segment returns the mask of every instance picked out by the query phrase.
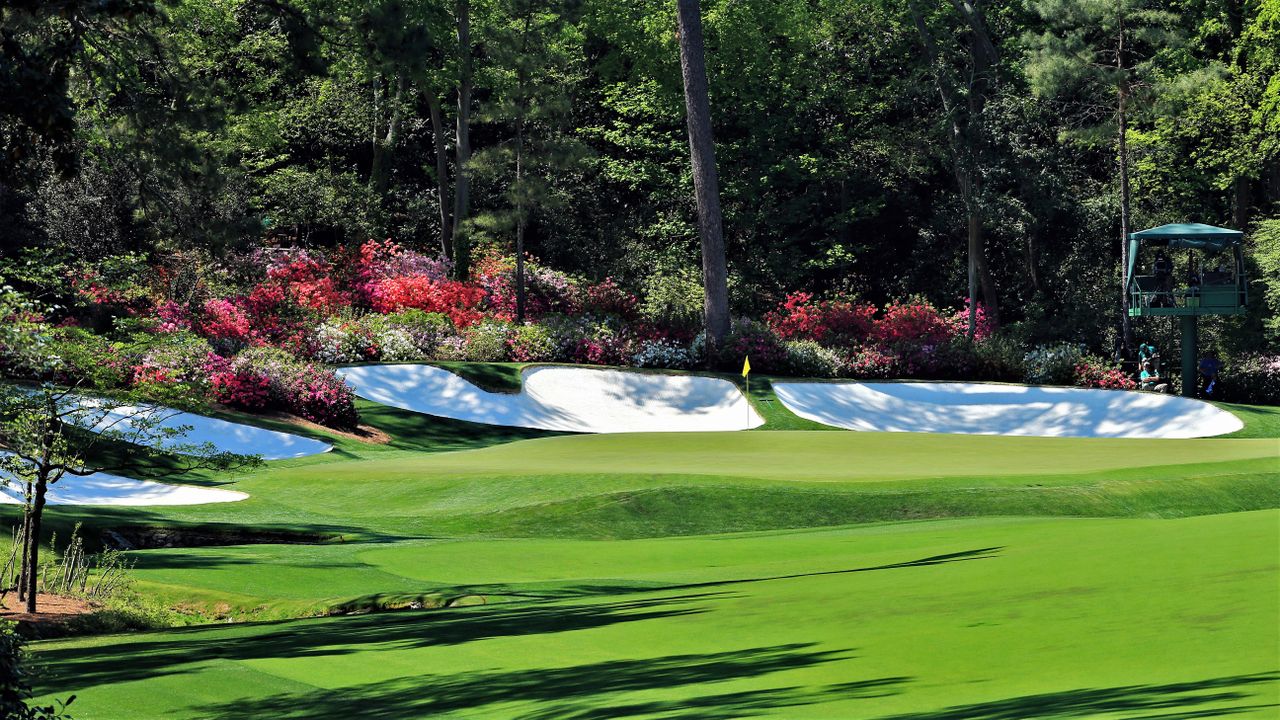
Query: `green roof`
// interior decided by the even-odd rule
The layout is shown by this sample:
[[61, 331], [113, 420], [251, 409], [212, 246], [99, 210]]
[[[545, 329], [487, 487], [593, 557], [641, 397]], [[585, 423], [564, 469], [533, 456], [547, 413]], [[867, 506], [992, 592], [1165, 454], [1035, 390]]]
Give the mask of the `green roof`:
[[1131, 239], [1148, 240], [1169, 240], [1182, 239], [1205, 240], [1230, 240], [1239, 241], [1243, 236], [1242, 231], [1223, 228], [1197, 223], [1175, 223], [1160, 226], [1129, 234]]

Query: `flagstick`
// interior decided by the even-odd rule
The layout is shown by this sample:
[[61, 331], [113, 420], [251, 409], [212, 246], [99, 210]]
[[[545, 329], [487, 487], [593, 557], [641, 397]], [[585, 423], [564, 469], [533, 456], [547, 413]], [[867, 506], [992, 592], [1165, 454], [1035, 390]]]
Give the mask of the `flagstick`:
[[746, 402], [746, 429], [750, 429], [751, 413], [749, 382], [749, 373], [744, 375], [746, 390], [745, 398]]

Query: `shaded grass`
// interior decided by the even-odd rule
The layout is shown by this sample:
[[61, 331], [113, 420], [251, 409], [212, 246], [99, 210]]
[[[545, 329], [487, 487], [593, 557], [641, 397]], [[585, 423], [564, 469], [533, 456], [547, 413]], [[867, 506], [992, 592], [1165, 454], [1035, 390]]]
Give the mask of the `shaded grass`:
[[78, 694], [77, 718], [275, 717], [294, 718], [468, 716], [558, 718], [785, 716], [918, 719], [1132, 716], [1275, 716], [1280, 662], [1280, 595], [1275, 554], [1240, 551], [1280, 544], [1280, 512], [1266, 511], [1170, 520], [955, 520], [848, 528], [606, 542], [567, 540], [417, 542], [368, 548], [360, 560], [372, 568], [448, 592], [477, 593], [491, 604], [444, 610], [200, 628], [172, 632], [39, 643], [34, 648], [50, 672], [40, 679], [40, 693]]

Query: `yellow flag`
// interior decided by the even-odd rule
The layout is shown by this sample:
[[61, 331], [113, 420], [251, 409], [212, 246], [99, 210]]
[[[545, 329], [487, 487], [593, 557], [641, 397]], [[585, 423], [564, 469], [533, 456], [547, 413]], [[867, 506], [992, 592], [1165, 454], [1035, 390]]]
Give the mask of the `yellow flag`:
[[742, 376], [747, 377], [751, 369], [749, 357], [744, 358], [744, 363], [742, 371]]

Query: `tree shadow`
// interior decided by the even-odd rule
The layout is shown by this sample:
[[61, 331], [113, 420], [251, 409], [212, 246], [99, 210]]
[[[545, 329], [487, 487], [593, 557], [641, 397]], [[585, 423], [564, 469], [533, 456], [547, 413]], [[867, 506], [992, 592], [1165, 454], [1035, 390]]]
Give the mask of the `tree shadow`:
[[645, 600], [574, 604], [497, 606], [434, 612], [410, 611], [320, 619], [244, 624], [223, 630], [205, 627], [168, 631], [155, 640], [143, 639], [100, 646], [41, 650], [40, 661], [57, 672], [41, 680], [47, 691], [79, 691], [97, 685], [198, 672], [202, 663], [219, 659], [246, 660], [340, 656], [361, 653], [373, 646], [405, 648], [451, 646], [497, 637], [516, 637], [576, 631], [647, 620], [694, 615], [707, 611], [701, 603], [724, 595], [711, 592]]
[[435, 452], [475, 449], [529, 439], [548, 437], [568, 434], [561, 432], [476, 423], [433, 416], [360, 399], [357, 403], [363, 422], [388, 434], [392, 439], [388, 446], [396, 449]]
[[950, 563], [993, 558], [997, 556], [1003, 545], [942, 554], [902, 562], [839, 570], [830, 570], [756, 577], [673, 584], [649, 583], [644, 582], [579, 584], [542, 591], [517, 590], [505, 585], [474, 585], [452, 586], [451, 590], [475, 594], [547, 600], [597, 596], [611, 596], [627, 593], [642, 593], [697, 590], [736, 585], [813, 577], [851, 574], [886, 570], [933, 566]]
[[[1061, 692], [1025, 696], [969, 705], [955, 706], [933, 711], [887, 716], [879, 720], [1023, 720], [1027, 718], [1076, 718], [1123, 713], [1131, 720], [1191, 720], [1195, 718], [1219, 717], [1280, 707], [1280, 697], [1275, 693], [1261, 699], [1273, 701], [1222, 707], [1225, 703], [1248, 702], [1255, 694], [1244, 690], [1253, 686], [1280, 680], [1280, 671], [1228, 676], [1192, 682], [1151, 685], [1134, 685], [1105, 688], [1084, 688]], [[1219, 707], [1201, 707], [1211, 703]]]
[[705, 695], [682, 700], [657, 700], [628, 704], [607, 705], [608, 696], [620, 693], [661, 690], [758, 677], [784, 671], [807, 668], [849, 658], [848, 652], [814, 650], [812, 644], [797, 643], [704, 654], [687, 654], [635, 660], [616, 660], [568, 666], [516, 671], [481, 671], [403, 678], [349, 688], [298, 693], [285, 693], [258, 699], [245, 699], [194, 709], [199, 716], [219, 720], [250, 717], [325, 719], [350, 718], [378, 719], [428, 717], [458, 711], [483, 712], [483, 708], [510, 703], [551, 703], [548, 707], [523, 716], [540, 720], [567, 718], [578, 720], [631, 717], [660, 713], [665, 717], [709, 719], [743, 717], [771, 709], [810, 704], [835, 697], [870, 698], [893, 694], [910, 678], [888, 677], [815, 688], [788, 687]]

